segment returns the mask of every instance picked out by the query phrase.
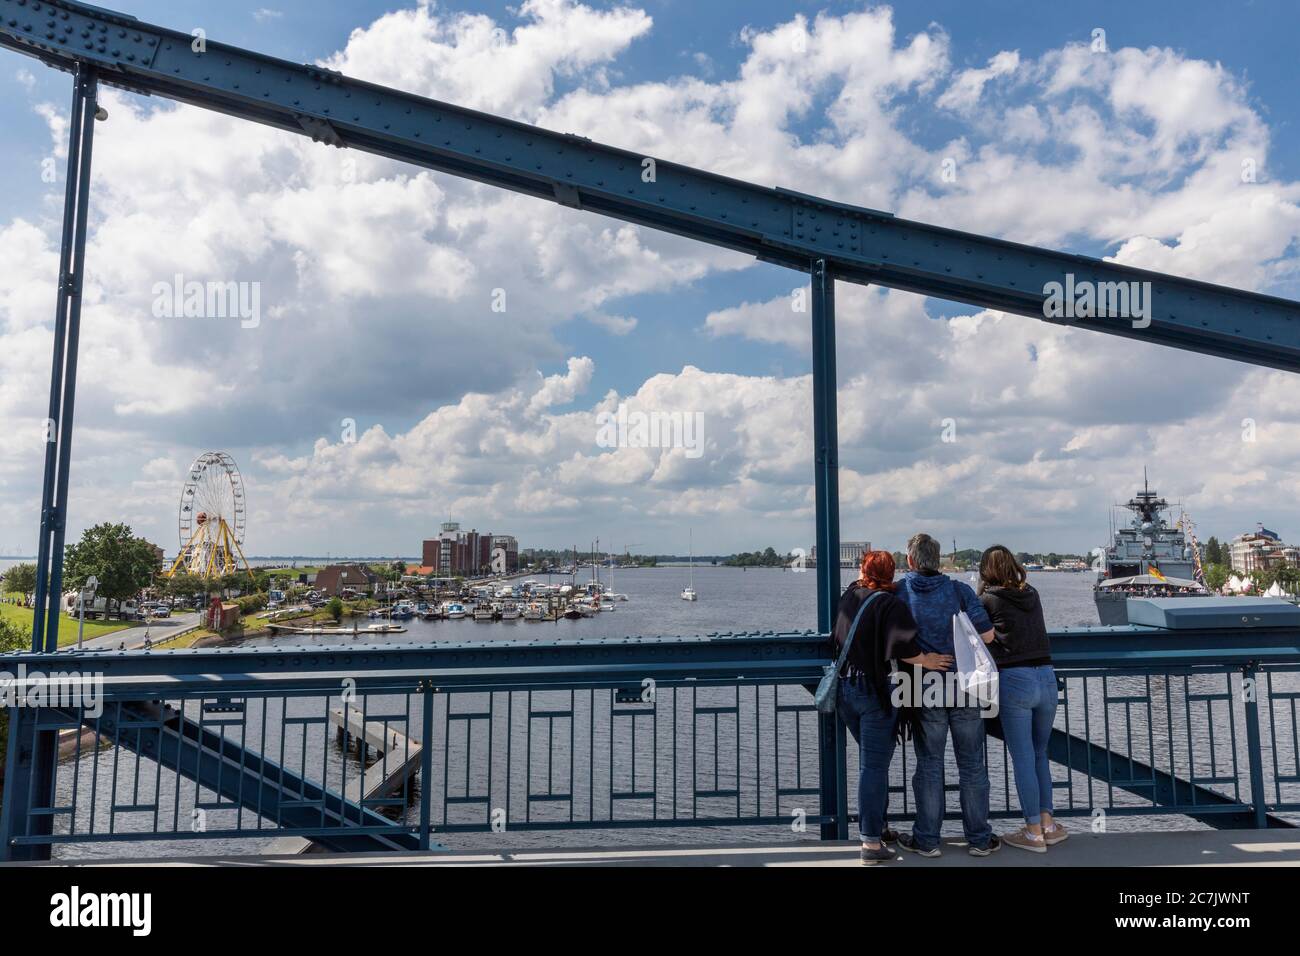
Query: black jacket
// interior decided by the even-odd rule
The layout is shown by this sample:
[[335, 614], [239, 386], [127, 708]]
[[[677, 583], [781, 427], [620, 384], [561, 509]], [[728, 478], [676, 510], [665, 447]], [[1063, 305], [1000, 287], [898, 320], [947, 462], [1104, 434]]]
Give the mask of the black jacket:
[[1027, 585], [1021, 589], [989, 587], [979, 597], [993, 623], [996, 639], [988, 646], [992, 656], [1000, 668], [1019, 666], [1037, 666], [1051, 663], [1051, 651], [1039, 594], [1032, 586]]
[[[862, 615], [842, 675], [847, 680], [864, 681], [874, 690], [881, 705], [888, 706], [890, 701], [889, 676], [892, 670], [891, 661], [914, 657], [922, 652], [916, 641], [916, 624], [906, 604], [893, 593], [883, 590]], [[841, 596], [832, 633], [837, 651], [843, 646], [849, 627], [862, 604], [873, 592], [854, 581]]]

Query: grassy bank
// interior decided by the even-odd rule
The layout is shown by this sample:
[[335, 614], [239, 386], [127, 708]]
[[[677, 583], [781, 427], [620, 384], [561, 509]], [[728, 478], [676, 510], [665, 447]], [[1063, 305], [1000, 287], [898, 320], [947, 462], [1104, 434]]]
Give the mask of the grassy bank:
[[[32, 609], [6, 603], [0, 605], [0, 618], [30, 633], [33, 626], [34, 614]], [[87, 620], [84, 627], [84, 638], [89, 639], [122, 630], [131, 626], [130, 622]], [[61, 647], [77, 643], [78, 619], [62, 613], [59, 620], [59, 638], [58, 645]]]

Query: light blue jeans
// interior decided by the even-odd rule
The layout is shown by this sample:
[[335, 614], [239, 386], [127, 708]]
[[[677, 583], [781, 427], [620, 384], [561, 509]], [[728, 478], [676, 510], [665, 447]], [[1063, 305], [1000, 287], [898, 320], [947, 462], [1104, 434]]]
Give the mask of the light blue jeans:
[[999, 714], [1006, 746], [1012, 761], [1018, 797], [1026, 823], [1039, 825], [1042, 813], [1053, 813], [1053, 787], [1047, 750], [1058, 702], [1056, 677], [1052, 665], [1034, 667], [1010, 667], [999, 672]]

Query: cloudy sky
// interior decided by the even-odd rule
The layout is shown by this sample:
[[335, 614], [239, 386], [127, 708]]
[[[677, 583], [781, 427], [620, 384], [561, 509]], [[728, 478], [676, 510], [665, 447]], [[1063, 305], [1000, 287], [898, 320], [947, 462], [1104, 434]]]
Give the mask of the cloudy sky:
[[[523, 546], [602, 545], [684, 553], [689, 528], [698, 551], [808, 547], [813, 532], [809, 323], [789, 305], [804, 277], [721, 250], [189, 108], [108, 89], [97, 129], [69, 532], [119, 519], [174, 552], [177, 499], [191, 459], [213, 448], [234, 455], [247, 482], [249, 554], [414, 554], [442, 520], [517, 533]], [[436, 98], [740, 178], [1002, 237], [1299, 299], [1300, 169], [1293, 43], [1300, 13], [1284, 4], [1116, 3], [1049, 13], [1032, 4], [806, 2], [585, 4], [567, 0], [319, 3], [120, 0], [109, 5], [151, 21]], [[838, 297], [843, 535], [896, 548], [917, 528], [965, 545], [1082, 551], [1104, 541], [1109, 503], [1130, 496], [1146, 464], [1159, 491], [1183, 502], [1204, 535], [1231, 536], [1260, 522], [1300, 540], [1300, 391], [1293, 376], [901, 293], [841, 284]], [[0, 479], [0, 553], [35, 551], [70, 80], [35, 61], [0, 54]], [[600, 415], [619, 407], [701, 416], [701, 449], [606, 448], [598, 442]], [[184, 281], [258, 283], [261, 321], [155, 315], [156, 285]]]

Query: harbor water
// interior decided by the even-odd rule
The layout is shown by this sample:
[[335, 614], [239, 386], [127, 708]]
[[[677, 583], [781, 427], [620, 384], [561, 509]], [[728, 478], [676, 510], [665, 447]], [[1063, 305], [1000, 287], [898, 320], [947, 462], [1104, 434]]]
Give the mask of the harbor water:
[[[417, 619], [401, 622], [407, 633], [366, 638], [374, 643], [446, 640], [541, 639], [677, 635], [690, 636], [748, 631], [798, 631], [816, 628], [816, 573], [812, 570], [801, 572], [780, 569], [715, 567], [695, 566], [694, 582], [701, 599], [693, 603], [679, 599], [687, 580], [686, 567], [615, 570], [613, 589], [630, 597], [627, 602], [615, 602], [616, 610], [580, 620], [475, 622], [469, 619], [429, 621]], [[1031, 574], [1031, 581], [1041, 594], [1049, 630], [1098, 624], [1092, 591], [1093, 573], [1047, 572]], [[252, 638], [246, 646], [281, 645], [287, 638]], [[294, 642], [336, 642], [333, 637], [294, 636]], [[538, 575], [536, 581], [565, 584], [569, 577]], [[841, 575], [845, 587], [857, 575], [846, 568]], [[575, 578], [580, 585], [592, 577], [588, 568]], [[608, 583], [608, 569], [602, 571], [602, 582]], [[958, 578], [973, 583], [967, 574]]]

